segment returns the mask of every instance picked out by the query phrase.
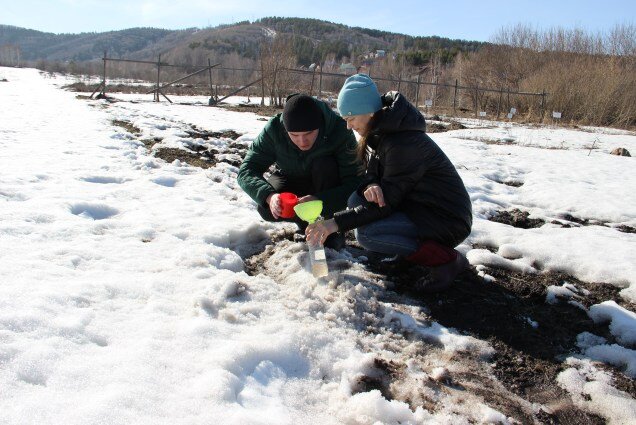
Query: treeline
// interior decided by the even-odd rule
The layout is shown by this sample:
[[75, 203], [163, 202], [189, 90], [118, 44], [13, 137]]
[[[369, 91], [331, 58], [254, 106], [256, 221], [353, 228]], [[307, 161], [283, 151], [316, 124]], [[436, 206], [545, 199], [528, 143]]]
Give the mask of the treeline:
[[266, 17], [255, 21], [253, 23], [271, 28], [277, 32], [300, 35], [320, 40], [334, 34], [341, 33], [347, 26], [317, 19], [302, 18]]
[[482, 42], [443, 38], [436, 36], [420, 36], [416, 37], [384, 31], [357, 27], [349, 27], [345, 25], [315, 19], [297, 18], [267, 17], [254, 22], [269, 27], [280, 33], [293, 35], [294, 52], [297, 56], [300, 64], [307, 65], [320, 62], [328, 55], [334, 55], [337, 61], [346, 58], [356, 61], [358, 57], [377, 50], [384, 50], [406, 61], [407, 64], [417, 66], [425, 64], [435, 57], [441, 57], [443, 63], [450, 63], [460, 52], [474, 52], [486, 44]]
[[[563, 112], [563, 120], [595, 125], [636, 126], [636, 25], [616, 25], [609, 32], [593, 34], [579, 29], [552, 28], [545, 30], [537, 30], [525, 25], [503, 28], [492, 39], [492, 44], [468, 56], [454, 65], [454, 75], [462, 75], [464, 81], [471, 85], [475, 85], [529, 92], [547, 92], [548, 105], [551, 110]], [[536, 111], [537, 104], [529, 105], [532, 99], [519, 99], [519, 107]]]

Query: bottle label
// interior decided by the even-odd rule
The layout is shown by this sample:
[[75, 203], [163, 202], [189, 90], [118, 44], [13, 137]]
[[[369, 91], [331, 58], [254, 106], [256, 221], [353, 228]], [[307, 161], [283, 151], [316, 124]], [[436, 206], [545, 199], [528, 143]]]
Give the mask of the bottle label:
[[314, 252], [314, 258], [316, 261], [325, 260], [326, 260], [326, 256], [325, 251], [321, 249]]

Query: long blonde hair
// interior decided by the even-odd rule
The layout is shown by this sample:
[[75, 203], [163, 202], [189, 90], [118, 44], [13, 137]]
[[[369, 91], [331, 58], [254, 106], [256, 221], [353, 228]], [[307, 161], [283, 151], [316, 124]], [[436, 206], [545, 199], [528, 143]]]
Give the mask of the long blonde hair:
[[382, 111], [382, 109], [374, 113], [368, 125], [369, 126], [369, 130], [366, 135], [361, 137], [358, 141], [357, 150], [356, 148], [357, 159], [361, 162], [363, 169], [366, 169], [368, 164], [370, 152], [370, 148], [368, 146], [367, 140], [369, 136], [374, 136], [374, 132], [379, 121]]

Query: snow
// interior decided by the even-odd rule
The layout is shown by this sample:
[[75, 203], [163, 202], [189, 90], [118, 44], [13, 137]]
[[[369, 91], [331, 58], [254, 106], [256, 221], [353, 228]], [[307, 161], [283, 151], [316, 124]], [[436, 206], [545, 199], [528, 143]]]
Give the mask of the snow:
[[611, 386], [612, 379], [609, 374], [596, 368], [589, 360], [572, 358], [568, 358], [567, 362], [570, 367], [559, 374], [557, 380], [560, 386], [571, 394], [574, 404], [582, 409], [606, 418], [608, 424], [624, 425], [632, 423], [636, 415], [636, 401], [627, 394]]
[[[608, 155], [612, 149], [619, 146], [635, 150], [636, 138], [633, 134], [625, 132], [594, 133], [549, 127], [502, 124], [496, 127], [479, 127], [434, 134], [434, 140], [440, 145], [457, 167], [466, 185], [473, 202], [473, 210], [476, 217], [472, 233], [467, 242], [502, 247], [502, 252], [491, 255], [485, 252], [467, 253], [471, 264], [507, 265], [517, 270], [531, 272], [527, 265], [541, 264], [543, 270], [557, 270], [566, 272], [581, 280], [608, 282], [624, 289], [620, 295], [632, 301], [636, 300], [636, 291], [628, 287], [635, 281], [636, 263], [632, 257], [636, 249], [634, 235], [620, 232], [613, 228], [622, 224], [636, 228], [636, 203], [631, 187], [635, 184], [631, 158]], [[515, 208], [530, 212], [530, 218], [543, 218], [547, 224], [535, 229], [519, 229], [486, 220], [495, 211]], [[597, 225], [563, 228], [550, 222], [554, 220], [562, 221], [565, 214], [606, 223], [608, 227]], [[489, 144], [492, 140], [500, 142], [506, 138], [514, 138], [516, 143]], [[501, 182], [523, 182], [521, 187], [509, 187]], [[596, 148], [590, 152], [588, 144], [597, 139]], [[463, 120], [464, 124], [475, 125], [474, 120]], [[512, 243], [514, 252], [506, 248]], [[512, 264], [504, 258], [514, 258]]]
[[549, 304], [556, 304], [560, 302], [560, 300], [573, 300], [575, 302], [581, 299], [581, 297], [589, 294], [589, 292], [584, 289], [580, 289], [574, 285], [567, 282], [565, 282], [560, 286], [556, 286], [552, 285], [547, 288], [546, 301]]
[[442, 381], [448, 379], [449, 375], [449, 373], [447, 369], [443, 367], [435, 367], [431, 372], [430, 376], [433, 380], [438, 381]]
[[636, 378], [636, 350], [631, 350], [617, 344], [612, 344], [610, 345], [597, 345], [589, 348], [584, 351], [585, 355], [592, 359], [610, 364], [616, 366], [625, 370], [625, 374], [633, 378]]
[[[259, 219], [255, 206], [236, 184], [236, 168], [223, 162], [205, 171], [177, 161], [169, 164], [153, 156], [140, 140], [160, 139], [153, 149], [199, 143], [186, 136], [192, 126], [214, 131], [233, 130], [242, 135], [237, 142], [248, 146], [266, 123], [256, 114], [202, 107], [208, 97], [179, 97], [179, 104], [152, 103], [143, 95], [114, 95], [123, 102], [86, 101], [58, 88], [70, 81], [61, 77], [44, 78], [36, 70], [0, 68], [0, 76], [10, 81], [0, 85], [0, 206], [0, 423], [206, 423], [323, 423], [515, 423], [476, 395], [429, 389], [427, 379], [452, 379], [484, 363], [495, 352], [488, 343], [433, 322], [423, 308], [384, 301], [380, 296], [388, 286], [347, 252], [327, 252], [333, 273], [316, 281], [307, 270], [305, 244], [282, 240], [261, 266], [265, 272], [253, 276], [245, 273], [244, 257], [261, 249], [273, 234], [291, 225], [272, 225]], [[636, 236], [614, 229], [621, 224], [636, 227], [632, 159], [608, 155], [618, 145], [635, 152], [636, 137], [628, 132], [503, 125], [490, 129], [466, 120], [474, 128], [433, 135], [458, 168], [474, 202], [475, 226], [469, 238], [459, 248], [487, 279], [484, 264], [530, 273], [552, 270], [566, 271], [579, 279], [616, 285], [626, 300], [636, 301]], [[634, 377], [634, 313], [608, 301], [592, 307], [589, 314], [595, 321], [608, 322], [616, 344], [588, 334], [579, 337], [581, 353], [559, 377], [559, 384], [572, 394], [576, 404], [616, 423], [636, 415], [634, 399], [614, 388], [607, 374], [594, 368], [591, 360], [612, 363]], [[384, 379], [377, 358], [409, 365], [398, 389], [412, 400], [423, 395], [439, 407], [433, 412], [384, 397], [380, 391], [359, 386], [361, 377]], [[519, 229], [486, 220], [497, 210], [519, 208], [547, 221], [541, 228]], [[598, 225], [563, 228], [549, 222], [566, 214], [598, 221]], [[112, 124], [113, 120], [126, 120], [141, 130], [139, 138]], [[565, 285], [548, 292], [556, 295], [585, 296]], [[221, 149], [232, 141], [221, 138], [207, 141]], [[485, 140], [512, 138], [516, 143], [488, 144]], [[496, 253], [471, 246], [475, 244], [497, 247]], [[523, 181], [523, 186], [511, 187], [498, 182]], [[455, 360], [467, 351], [474, 362]], [[590, 142], [599, 139], [588, 157]]]
[[636, 314], [620, 306], [614, 301], [605, 301], [592, 306], [589, 311], [589, 316], [597, 323], [601, 323], [610, 322], [609, 328], [611, 332], [621, 344], [627, 344], [632, 346], [636, 345]]

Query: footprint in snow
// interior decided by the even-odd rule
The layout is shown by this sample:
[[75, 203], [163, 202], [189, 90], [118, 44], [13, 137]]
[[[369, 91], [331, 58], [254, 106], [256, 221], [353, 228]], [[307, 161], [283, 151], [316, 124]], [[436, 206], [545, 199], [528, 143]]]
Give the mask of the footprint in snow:
[[163, 176], [165, 177], [158, 177], [151, 180], [153, 182], [159, 185], [167, 187], [174, 187], [178, 181], [178, 179], [171, 177], [167, 177]]
[[80, 180], [92, 183], [103, 184], [121, 184], [130, 180], [130, 179], [120, 177], [98, 176], [88, 176], [80, 178]]
[[94, 220], [100, 220], [109, 218], [115, 215], [119, 214], [119, 210], [104, 204], [88, 203], [78, 203], [70, 205], [70, 209], [71, 213], [78, 216]]

